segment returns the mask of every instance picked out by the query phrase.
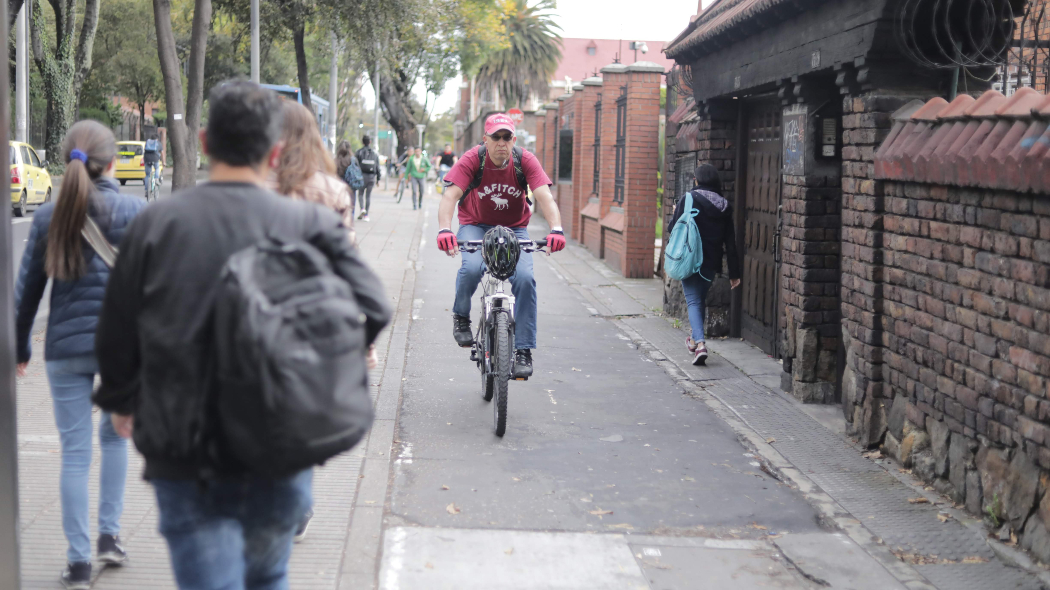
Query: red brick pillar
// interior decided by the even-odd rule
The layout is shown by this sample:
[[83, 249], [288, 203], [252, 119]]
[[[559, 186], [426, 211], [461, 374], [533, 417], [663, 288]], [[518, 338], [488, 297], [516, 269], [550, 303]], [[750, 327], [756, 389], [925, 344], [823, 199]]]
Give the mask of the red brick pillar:
[[543, 156], [545, 149], [550, 149], [545, 145], [546, 135], [546, 110], [542, 108], [534, 112], [535, 118], [535, 142], [533, 150], [534, 154], [539, 160], [543, 166]]
[[600, 171], [600, 185], [599, 200], [601, 235], [599, 248], [600, 256], [616, 269], [623, 272], [623, 256], [625, 252], [623, 207], [613, 202], [616, 186], [616, 170], [617, 112], [620, 98], [627, 94], [627, 66], [622, 64], [612, 64], [601, 69], [603, 80], [603, 90], [601, 120]]
[[[575, 102], [576, 132], [574, 140], [576, 147], [574, 155], [573, 184], [578, 215], [573, 237], [584, 245], [595, 255], [600, 256], [601, 229], [599, 224], [600, 220], [600, 182], [595, 182], [595, 148], [597, 121], [595, 106], [602, 100], [603, 84], [602, 78], [591, 77], [583, 80]], [[600, 159], [598, 165], [600, 173]]]
[[603, 146], [608, 146], [603, 152], [603, 187], [601, 199], [604, 258], [627, 278], [652, 278], [654, 270], [654, 249], [657, 202], [660, 87], [664, 68], [652, 62], [639, 62], [629, 66], [615, 65], [604, 68], [605, 87], [611, 90], [608, 106], [603, 99]]
[[[545, 115], [544, 136], [545, 134], [544, 144], [545, 148], [542, 154], [541, 162], [545, 171], [552, 181], [556, 181], [556, 162], [557, 138], [560, 104], [557, 102], [552, 102], [544, 105]], [[552, 191], [556, 193], [556, 184]]]
[[[567, 238], [571, 237], [579, 210], [575, 197], [574, 186], [572, 179], [572, 168], [576, 151], [575, 136], [575, 108], [578, 96], [574, 91], [559, 98], [560, 103], [558, 131], [559, 135], [557, 161], [557, 178], [552, 178], [558, 189], [558, 201], [562, 224]], [[568, 157], [567, 161], [563, 161], [561, 156], [567, 153]], [[582, 89], [582, 86], [576, 85], [571, 90]]]

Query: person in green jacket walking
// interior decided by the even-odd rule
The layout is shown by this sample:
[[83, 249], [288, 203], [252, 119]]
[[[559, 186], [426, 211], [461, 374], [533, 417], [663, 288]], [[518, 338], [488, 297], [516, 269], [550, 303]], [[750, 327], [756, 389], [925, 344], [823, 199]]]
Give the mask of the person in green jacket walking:
[[427, 159], [423, 157], [421, 148], [416, 148], [412, 156], [408, 158], [406, 169], [406, 175], [409, 180], [412, 191], [412, 201], [413, 209], [422, 208], [422, 201], [426, 175], [431, 168], [431, 164]]

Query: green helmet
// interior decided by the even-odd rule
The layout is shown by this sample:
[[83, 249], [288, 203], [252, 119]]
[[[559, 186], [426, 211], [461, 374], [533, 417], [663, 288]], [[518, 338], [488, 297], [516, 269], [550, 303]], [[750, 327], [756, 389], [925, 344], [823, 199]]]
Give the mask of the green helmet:
[[482, 253], [485, 264], [490, 274], [500, 280], [505, 280], [514, 274], [516, 266], [520, 256], [520, 248], [516, 234], [511, 230], [502, 226], [496, 226], [486, 232], [483, 241]]

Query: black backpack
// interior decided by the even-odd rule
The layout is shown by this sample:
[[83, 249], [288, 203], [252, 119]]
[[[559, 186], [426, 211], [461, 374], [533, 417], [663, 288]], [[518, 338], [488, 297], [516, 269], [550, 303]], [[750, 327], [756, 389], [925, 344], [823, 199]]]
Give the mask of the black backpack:
[[368, 175], [374, 175], [378, 166], [378, 157], [372, 149], [368, 148], [361, 148], [356, 155], [360, 163], [361, 173]]
[[371, 425], [373, 414], [367, 383], [365, 319], [354, 297], [351, 285], [333, 272], [329, 258], [309, 244], [268, 238], [231, 256], [221, 272], [221, 286], [215, 304], [215, 408], [222, 450], [255, 474], [278, 478], [324, 462], [358, 443]]
[[[518, 186], [526, 194], [528, 190], [527, 179], [522, 167], [523, 149], [516, 146], [512, 148], [512, 159]], [[464, 192], [464, 196], [469, 195], [471, 191], [479, 187], [481, 183], [485, 165], [487, 150], [483, 143], [478, 148], [479, 165], [470, 184]]]

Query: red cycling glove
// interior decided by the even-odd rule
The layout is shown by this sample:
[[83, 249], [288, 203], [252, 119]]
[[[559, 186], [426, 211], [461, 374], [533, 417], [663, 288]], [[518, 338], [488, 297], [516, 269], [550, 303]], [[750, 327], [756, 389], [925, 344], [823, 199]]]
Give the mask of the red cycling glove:
[[566, 241], [562, 231], [555, 230], [550, 232], [546, 239], [547, 243], [548, 251], [552, 253], [557, 252], [564, 249], [566, 245]]
[[446, 252], [455, 252], [458, 248], [458, 243], [455, 234], [450, 230], [443, 230], [438, 233], [437, 241], [439, 249]]

